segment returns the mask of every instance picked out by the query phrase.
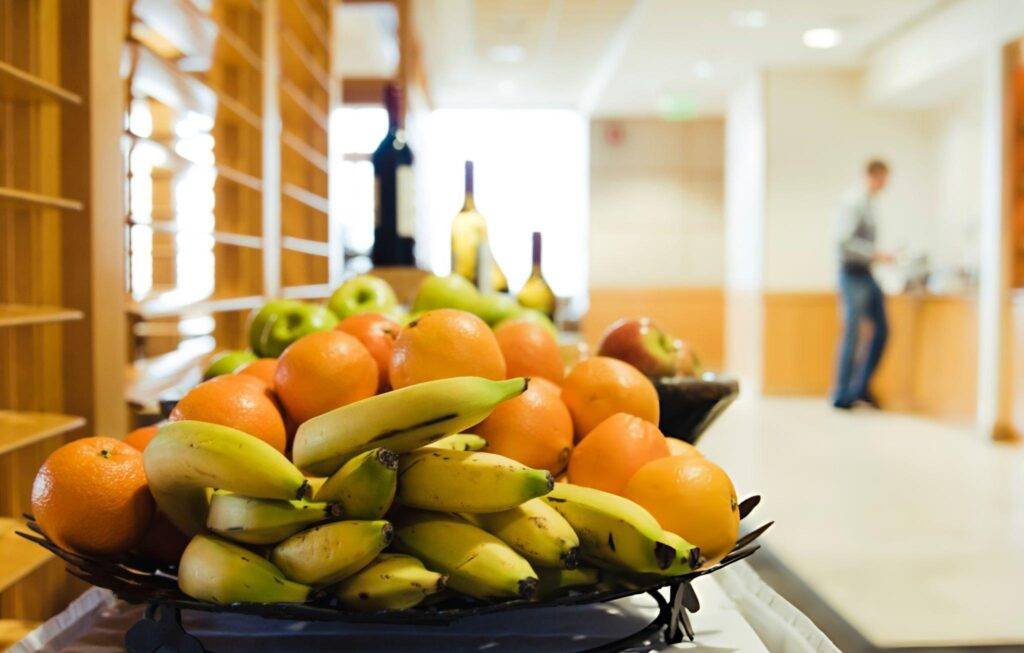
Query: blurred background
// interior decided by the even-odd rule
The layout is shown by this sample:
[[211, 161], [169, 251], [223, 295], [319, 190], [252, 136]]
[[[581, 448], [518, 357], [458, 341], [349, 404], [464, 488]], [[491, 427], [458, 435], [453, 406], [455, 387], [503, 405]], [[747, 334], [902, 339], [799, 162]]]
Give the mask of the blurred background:
[[[196, 382], [212, 352], [246, 346], [246, 319], [270, 297], [324, 301], [345, 278], [374, 269], [400, 279], [451, 272], [451, 227], [464, 202], [464, 161], [474, 161], [474, 204], [486, 220], [490, 250], [515, 294], [531, 274], [534, 231], [543, 237], [543, 275], [556, 297], [564, 344], [594, 343], [616, 318], [648, 316], [693, 347], [707, 370], [740, 380], [741, 400], [700, 442], [733, 476], [742, 494], [761, 493], [775, 526], [760, 572], [846, 650], [1024, 647], [1019, 581], [1024, 575], [1024, 456], [1016, 443], [1024, 418], [1024, 3], [1013, 0], [344, 0], [4, 0], [0, 5], [0, 376], [0, 543], [0, 632], [25, 628], [59, 610], [78, 591], [57, 563], [13, 537], [38, 463], [62, 442], [87, 432], [119, 436], [156, 418], [160, 399]], [[843, 194], [862, 183], [864, 164], [877, 156], [890, 166], [889, 186], [876, 202], [880, 246], [896, 258], [874, 271], [886, 295], [891, 337], [873, 389], [885, 411], [835, 412], [829, 405], [839, 333], [835, 219]], [[376, 255], [374, 155], [392, 125], [413, 156], [404, 236], [416, 243], [408, 261]], [[421, 270], [404, 277], [396, 264]]]

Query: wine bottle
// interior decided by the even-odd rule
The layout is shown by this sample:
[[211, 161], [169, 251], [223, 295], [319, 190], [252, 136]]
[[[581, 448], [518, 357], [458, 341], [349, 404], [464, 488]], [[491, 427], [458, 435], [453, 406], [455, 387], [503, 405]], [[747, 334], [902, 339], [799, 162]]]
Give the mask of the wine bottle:
[[463, 207], [453, 220], [451, 231], [451, 252], [452, 272], [464, 277], [482, 290], [501, 292], [508, 292], [507, 280], [491, 252], [488, 241], [486, 221], [476, 208], [474, 197], [474, 167], [472, 161], [465, 161], [465, 197]]
[[532, 269], [531, 274], [517, 296], [518, 301], [522, 306], [540, 311], [550, 318], [554, 319], [556, 300], [553, 292], [543, 276], [541, 266], [541, 232], [532, 232]]
[[384, 102], [388, 114], [389, 130], [371, 157], [375, 178], [375, 237], [372, 252], [372, 261], [375, 266], [415, 266], [415, 236], [413, 174], [413, 154], [406, 139], [401, 89], [396, 85], [390, 84], [385, 87]]

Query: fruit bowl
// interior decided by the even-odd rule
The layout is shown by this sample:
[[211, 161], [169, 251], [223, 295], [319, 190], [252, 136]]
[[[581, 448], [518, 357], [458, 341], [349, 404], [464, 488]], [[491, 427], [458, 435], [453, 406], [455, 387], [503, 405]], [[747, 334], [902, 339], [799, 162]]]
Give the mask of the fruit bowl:
[[660, 403], [660, 413], [659, 428], [667, 436], [677, 438], [689, 443], [694, 444], [711, 423], [735, 400], [739, 392], [739, 384], [735, 379], [721, 377], [711, 373], [706, 373], [700, 377], [666, 377], [654, 380]]
[[[381, 623], [416, 626], [428, 625], [445, 626], [468, 617], [521, 610], [550, 609], [564, 606], [602, 603], [645, 593], [657, 603], [659, 615], [641, 630], [589, 651], [616, 651], [649, 639], [661, 629], [668, 644], [695, 637], [687, 613], [699, 610], [699, 602], [691, 584], [695, 578], [713, 573], [753, 554], [760, 546], [753, 543], [774, 523], [769, 522], [749, 532], [738, 540], [731, 551], [720, 560], [683, 575], [670, 577], [638, 577], [617, 585], [566, 591], [542, 600], [513, 600], [489, 603], [453, 594], [429, 605], [410, 609], [373, 612], [358, 612], [339, 608], [328, 592], [320, 592], [310, 603], [236, 604], [219, 605], [190, 598], [179, 590], [174, 568], [160, 568], [149, 561], [133, 556], [101, 557], [78, 554], [62, 548], [49, 539], [31, 516], [26, 514], [28, 527], [33, 533], [17, 532], [20, 536], [45, 548], [65, 562], [69, 573], [91, 584], [111, 590], [119, 598], [130, 603], [149, 604], [145, 617], [126, 632], [125, 647], [130, 653], [157, 650], [163, 645], [175, 647], [166, 650], [203, 651], [201, 643], [183, 631], [179, 612], [184, 609], [254, 615], [266, 618], [299, 621], [335, 621], [353, 623]], [[739, 508], [741, 519], [745, 519], [761, 500], [756, 494], [741, 502]], [[669, 588], [668, 600], [659, 590]]]

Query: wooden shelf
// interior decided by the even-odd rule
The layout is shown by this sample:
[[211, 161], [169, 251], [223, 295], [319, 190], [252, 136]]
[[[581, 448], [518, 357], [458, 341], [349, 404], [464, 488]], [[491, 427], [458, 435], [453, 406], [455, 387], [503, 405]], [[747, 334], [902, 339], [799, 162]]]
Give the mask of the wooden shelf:
[[216, 169], [219, 176], [226, 179], [257, 192], [262, 192], [263, 187], [262, 182], [259, 178], [226, 165], [222, 163], [218, 163]]
[[284, 51], [291, 54], [305, 72], [306, 75], [316, 82], [325, 93], [329, 93], [329, 75], [316, 60], [314, 56], [299, 40], [291, 30], [286, 27], [281, 30], [281, 39], [285, 46]]
[[30, 532], [21, 520], [9, 518], [0, 518], [0, 550], [3, 554], [0, 558], [0, 592], [5, 591], [33, 572], [37, 570], [54, 557], [46, 549], [15, 534], [16, 530]]
[[0, 649], [5, 650], [25, 637], [30, 632], [40, 625], [42, 622], [30, 620], [12, 619], [0, 619]]
[[55, 306], [11, 304], [0, 304], [0, 327], [8, 327], [51, 323], [82, 319], [83, 315], [79, 310]]
[[306, 95], [290, 81], [282, 81], [280, 84], [280, 89], [285, 97], [286, 97], [324, 131], [328, 131], [328, 118], [326, 113], [321, 110], [313, 100]]
[[215, 85], [209, 84], [208, 86], [214, 93], [217, 99], [218, 105], [226, 109], [249, 126], [258, 131], [262, 131], [262, 120], [260, 115]]
[[128, 369], [128, 378], [126, 386], [126, 401], [143, 406], [157, 402], [162, 394], [186, 380], [191, 376], [201, 378], [199, 367], [204, 358], [215, 350], [216, 342], [212, 336], [200, 336], [183, 341], [176, 350], [154, 357], [136, 360]]
[[206, 299], [198, 301], [183, 302], [166, 295], [157, 295], [149, 299], [129, 303], [128, 312], [144, 319], [150, 319], [174, 316], [251, 310], [262, 305], [266, 299], [261, 295]]
[[[198, 232], [193, 229], [192, 233], [198, 233], [211, 236], [216, 243], [260, 250], [263, 246], [263, 239], [259, 236], [220, 231], [208, 232]], [[146, 227], [162, 233], [181, 233], [189, 230], [182, 230], [176, 222], [164, 220], [159, 220], [151, 222], [133, 222], [131, 226]]]
[[329, 207], [328, 199], [308, 191], [292, 183], [285, 183], [281, 185], [283, 195], [301, 203], [308, 207], [328, 215]]
[[8, 187], [0, 186], [0, 203], [33, 205], [43, 207], [74, 211], [80, 211], [84, 208], [82, 202], [61, 197], [41, 194]]
[[286, 286], [281, 289], [281, 295], [286, 298], [293, 299], [319, 299], [329, 297], [332, 293], [334, 289], [328, 284], [311, 284], [313, 285], [295, 286]]
[[249, 66], [258, 73], [262, 72], [263, 65], [263, 61], [249, 46], [242, 37], [222, 23], [219, 27], [218, 41], [218, 45], [221, 43], [226, 44], [228, 48], [220, 51], [224, 53], [228, 60], [238, 64]]
[[319, 42], [326, 51], [330, 49], [329, 39], [327, 27], [323, 23], [313, 12], [304, 0], [281, 0], [281, 6], [285, 22], [290, 22], [295, 28], [306, 32]]
[[79, 95], [18, 68], [7, 63], [0, 61], [0, 99], [12, 101], [31, 102], [60, 101], [75, 105], [80, 105], [82, 100]]
[[329, 244], [325, 242], [288, 236], [283, 236], [281, 244], [282, 249], [307, 254], [326, 257], [329, 256]]
[[281, 140], [283, 144], [308, 162], [321, 170], [325, 173], [329, 173], [329, 165], [327, 156], [318, 151], [297, 136], [287, 131], [282, 130], [281, 136]]
[[10, 411], [6, 410], [0, 410], [0, 454], [4, 454], [39, 441], [79, 428], [85, 424], [85, 420], [81, 417], [50, 413]]

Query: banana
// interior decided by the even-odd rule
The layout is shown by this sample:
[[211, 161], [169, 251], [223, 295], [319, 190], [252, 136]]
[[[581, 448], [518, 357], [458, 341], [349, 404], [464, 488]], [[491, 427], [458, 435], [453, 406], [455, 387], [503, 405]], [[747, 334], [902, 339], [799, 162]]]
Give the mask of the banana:
[[399, 484], [397, 498], [400, 503], [410, 507], [440, 511], [479, 513], [496, 512], [511, 509], [531, 499], [548, 493], [554, 484], [553, 478], [548, 471], [532, 469], [506, 457], [490, 453], [433, 449], [426, 447], [403, 456], [399, 466]]
[[700, 549], [675, 533], [663, 529], [662, 537], [658, 540], [674, 548], [676, 555], [671, 565], [660, 573], [673, 576], [685, 574], [695, 570], [701, 563]]
[[288, 580], [281, 571], [270, 562], [256, 554], [240, 546], [210, 535], [195, 535], [186, 547], [180, 559], [178, 571], [178, 585], [182, 592], [193, 598], [223, 605], [240, 602], [245, 603], [301, 603], [308, 599], [312, 589], [308, 586]]
[[432, 448], [462, 451], [478, 451], [487, 447], [487, 441], [479, 435], [464, 433], [460, 433], [446, 436], [426, 446]]
[[599, 569], [588, 567], [579, 567], [572, 569], [536, 567], [539, 579], [538, 590], [538, 596], [543, 599], [552, 596], [570, 588], [596, 585], [602, 579]]
[[310, 585], [320, 586], [333, 584], [351, 575], [371, 562], [392, 540], [393, 528], [389, 522], [381, 520], [355, 520], [335, 522], [318, 526], [294, 535], [280, 543], [272, 550], [270, 559], [291, 580]]
[[315, 497], [320, 488], [326, 483], [327, 479], [326, 477], [307, 476], [307, 480], [309, 483], [311, 495]]
[[661, 541], [663, 530], [653, 516], [640, 506], [622, 497], [596, 489], [569, 484], [556, 483], [554, 489], [542, 499], [556, 510], [567, 520], [579, 537], [584, 558], [596, 564], [643, 573], [663, 573], [671, 567], [677, 556], [675, 548]]
[[481, 599], [514, 597], [531, 598], [536, 590], [537, 576], [529, 562], [496, 537], [456, 516], [415, 510], [402, 510], [397, 516], [395, 534], [396, 546], [422, 560], [426, 566], [448, 575], [448, 587], [467, 595]]
[[384, 447], [401, 453], [420, 447], [440, 438], [466, 429], [485, 419], [498, 404], [525, 391], [528, 379], [520, 377], [502, 381], [494, 381], [478, 377], [457, 377], [421, 383], [378, 395], [349, 404], [308, 420], [298, 428], [293, 445], [293, 459], [298, 467], [309, 474], [332, 475], [350, 458], [371, 448]]
[[211, 498], [206, 526], [217, 535], [242, 543], [260, 545], [275, 544], [300, 531], [318, 522], [338, 518], [343, 514], [339, 506], [322, 502], [310, 502], [301, 500], [259, 499], [217, 491]]
[[461, 515], [468, 521], [499, 538], [535, 565], [573, 569], [576, 565], [579, 548], [579, 538], [565, 519], [541, 499], [532, 499], [519, 506], [505, 511], [490, 513]]
[[150, 490], [161, 510], [186, 536], [204, 532], [208, 509], [207, 488], [215, 488], [255, 498], [278, 499], [301, 499], [308, 496], [309, 483], [294, 465], [282, 454], [264, 441], [238, 430], [214, 424], [188, 420], [168, 423], [161, 428], [142, 454]]
[[444, 589], [446, 579], [443, 575], [426, 569], [421, 561], [414, 557], [401, 554], [381, 554], [374, 562], [341, 582], [334, 593], [345, 607], [359, 611], [402, 610], [416, 606], [425, 598]]
[[390, 450], [377, 448], [358, 455], [347, 462], [323, 484], [315, 496], [316, 501], [329, 501], [338, 503], [347, 519], [357, 519], [370, 520], [382, 518], [393, 502], [397, 486], [398, 455]]

